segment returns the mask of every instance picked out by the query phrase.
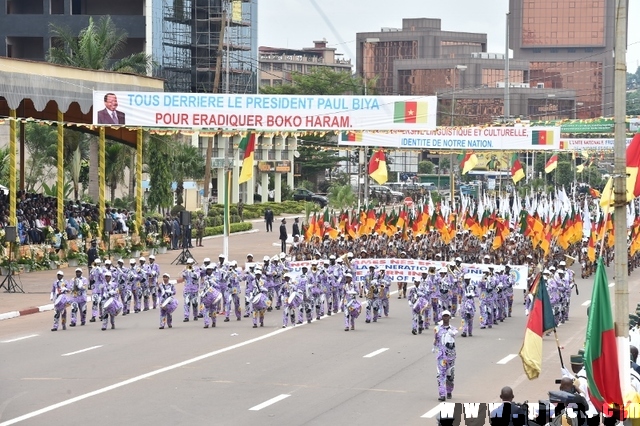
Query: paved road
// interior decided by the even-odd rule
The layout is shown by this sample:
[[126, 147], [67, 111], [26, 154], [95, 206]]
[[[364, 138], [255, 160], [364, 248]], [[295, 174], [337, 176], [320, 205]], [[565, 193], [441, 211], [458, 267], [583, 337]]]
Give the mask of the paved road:
[[[52, 313], [42, 313], [0, 322], [0, 426], [17, 423], [26, 425], [91, 423], [97, 426], [124, 423], [144, 425], [211, 423], [225, 425], [427, 424], [433, 424], [434, 409], [438, 404], [431, 333], [415, 336], [410, 333], [410, 312], [405, 299], [391, 298], [391, 316], [371, 325], [359, 319], [354, 332], [343, 332], [343, 316], [339, 314], [299, 326], [281, 329], [281, 311], [268, 312], [264, 328], [253, 329], [249, 320], [220, 322], [217, 328], [204, 330], [202, 321], [176, 322], [173, 329], [158, 330], [157, 310], [116, 318], [116, 330], [101, 331], [98, 323], [54, 333], [50, 332]], [[547, 390], [553, 389], [560, 370], [554, 336], [545, 337], [543, 372], [538, 380], [527, 381], [517, 354], [521, 346], [526, 321], [519, 293], [513, 317], [491, 330], [477, 330], [472, 338], [459, 338], [455, 390], [452, 402], [495, 402], [503, 385], [513, 386], [517, 401], [544, 399]], [[565, 361], [582, 346], [586, 325], [586, 302], [590, 296], [590, 282], [580, 282], [580, 296], [574, 296], [570, 321], [557, 330]], [[259, 257], [277, 252], [277, 233], [260, 232], [230, 237], [231, 259], [243, 260], [248, 251]], [[207, 240], [206, 247], [192, 250], [196, 258], [216, 257], [222, 248], [222, 239]], [[163, 270], [176, 274], [183, 267], [169, 264], [177, 252], [159, 258]], [[638, 280], [631, 276], [631, 307], [638, 301]]]

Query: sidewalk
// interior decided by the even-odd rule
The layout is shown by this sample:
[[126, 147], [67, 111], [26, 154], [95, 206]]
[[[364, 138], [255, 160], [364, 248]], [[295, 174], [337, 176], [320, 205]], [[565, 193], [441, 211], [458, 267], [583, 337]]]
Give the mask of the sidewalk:
[[[53, 282], [56, 278], [56, 270], [47, 270], [14, 275], [15, 281], [25, 292], [7, 293], [4, 288], [0, 291], [0, 321], [26, 315], [53, 310], [53, 305], [49, 299]], [[287, 232], [291, 233], [292, 218], [303, 216], [286, 214], [274, 219], [274, 231], [270, 233], [265, 232], [264, 219], [251, 220], [255, 229], [244, 232], [235, 233], [229, 236], [229, 259], [238, 261], [239, 266], [244, 267], [247, 252], [255, 255], [254, 259], [259, 260], [265, 255], [273, 256], [279, 251], [274, 248], [280, 246], [278, 240], [280, 219], [287, 218]], [[199, 264], [205, 256], [211, 258], [212, 262], [217, 262], [218, 256], [223, 250], [223, 235], [203, 238], [204, 247], [195, 247], [188, 250]], [[168, 272], [174, 278], [184, 269], [184, 265], [172, 264], [181, 253], [181, 249], [161, 254], [156, 254], [156, 261], [159, 265], [162, 273]], [[75, 267], [60, 268], [64, 273], [67, 280], [75, 276]], [[83, 265], [83, 276], [88, 277], [88, 267]], [[5, 280], [6, 276], [0, 276], [0, 283]], [[112, 257], [112, 262], [117, 262], [116, 258]]]

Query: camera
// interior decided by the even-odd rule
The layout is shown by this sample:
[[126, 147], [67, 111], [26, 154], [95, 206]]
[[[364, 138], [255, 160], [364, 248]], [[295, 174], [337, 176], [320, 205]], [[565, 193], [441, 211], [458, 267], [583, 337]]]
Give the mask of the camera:
[[560, 379], [555, 379], [555, 382], [553, 383], [557, 384], [561, 384], [562, 380]]

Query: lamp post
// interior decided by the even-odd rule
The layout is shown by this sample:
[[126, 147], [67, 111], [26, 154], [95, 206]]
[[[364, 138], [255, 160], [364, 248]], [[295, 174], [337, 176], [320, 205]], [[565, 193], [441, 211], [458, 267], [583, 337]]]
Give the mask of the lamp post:
[[[453, 70], [452, 80], [451, 115], [451, 126], [454, 126], [455, 122], [455, 104], [456, 76], [456, 70], [463, 72], [468, 68], [464, 65], [456, 65]], [[449, 168], [450, 172], [450, 198], [452, 205], [454, 202], [455, 187], [454, 183], [453, 150], [450, 154]]]
[[[368, 194], [369, 189], [368, 180], [367, 157], [366, 152], [364, 147], [360, 147], [360, 162], [362, 166], [361, 168], [364, 168], [364, 183], [363, 188], [364, 194], [363, 196], [365, 209], [368, 204], [369, 192]], [[373, 55], [371, 52], [365, 52], [370, 49], [372, 45], [377, 43], [381, 40], [378, 38], [366, 38], [364, 43], [365, 53], [363, 53], [363, 57], [367, 57], [368, 60], [372, 59]], [[363, 63], [363, 72], [364, 94], [366, 96], [368, 95], [367, 80], [367, 76], [368, 72], [367, 67], [367, 62], [366, 59]], [[360, 202], [360, 195], [358, 198]], [[360, 189], [358, 191], [360, 194]], [[358, 187], [360, 188], [360, 184]]]

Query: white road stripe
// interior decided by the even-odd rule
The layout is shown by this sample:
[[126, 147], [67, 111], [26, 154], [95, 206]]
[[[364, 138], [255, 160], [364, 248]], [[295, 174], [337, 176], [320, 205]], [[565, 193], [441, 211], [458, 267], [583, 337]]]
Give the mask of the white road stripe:
[[510, 354], [499, 361], [496, 363], [502, 365], [506, 364], [518, 356], [517, 354]]
[[39, 334], [32, 334], [34, 335], [30, 335], [17, 338], [9, 340], [3, 341], [1, 342], [4, 343], [10, 343], [26, 339], [39, 336], [37, 335]]
[[258, 411], [273, 404], [285, 399], [291, 396], [291, 395], [286, 394], [282, 394], [278, 396], [264, 402], [249, 409], [249, 411]]
[[74, 355], [80, 353], [81, 353], [95, 349], [102, 347], [102, 345], [97, 345], [99, 346], [95, 346], [87, 348], [73, 352], [64, 354], [60, 356], [67, 356]]
[[382, 348], [380, 349], [375, 351], [364, 356], [364, 358], [371, 358], [375, 356], [388, 350], [390, 348]]
[[589, 306], [591, 302], [591, 300], [588, 300], [583, 303], [582, 302], [582, 306]]
[[445, 403], [443, 402], [442, 402], [432, 409], [430, 410], [426, 413], [421, 416], [421, 418], [432, 418], [438, 414], [439, 413], [440, 413], [442, 406]]
[[189, 359], [178, 363], [142, 374], [131, 378], [66, 400], [0, 423], [0, 426], [9, 426], [38, 416], [46, 413], [72, 404], [143, 380], [170, 371], [201, 361], [223, 353], [261, 341], [275, 336], [284, 332], [297, 329], [298, 327], [284, 329], [280, 329], [252, 339]]

